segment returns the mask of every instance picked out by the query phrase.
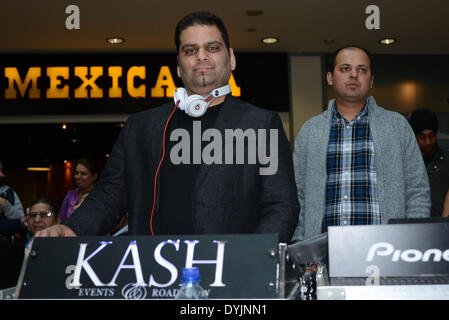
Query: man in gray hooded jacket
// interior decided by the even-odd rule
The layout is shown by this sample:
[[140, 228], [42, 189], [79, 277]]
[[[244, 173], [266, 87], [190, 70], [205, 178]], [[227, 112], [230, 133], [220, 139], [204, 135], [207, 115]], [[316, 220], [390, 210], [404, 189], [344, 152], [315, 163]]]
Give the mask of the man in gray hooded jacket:
[[329, 101], [328, 109], [321, 114], [308, 120], [301, 129], [296, 139], [293, 154], [295, 177], [301, 210], [298, 225], [292, 240], [296, 241], [308, 239], [326, 231], [329, 226], [359, 225], [387, 223], [392, 218], [409, 218], [430, 216], [430, 189], [425, 167], [414, 134], [405, 117], [397, 113], [385, 110], [377, 105], [373, 97], [367, 95], [374, 81], [371, 55], [365, 50], [356, 46], [348, 46], [335, 51], [329, 71], [326, 76], [328, 84], [333, 87], [336, 98]]
[[25, 218], [23, 206], [17, 194], [13, 189], [6, 185], [2, 181], [5, 176], [3, 172], [3, 163], [0, 159], [0, 219], [4, 218], [9, 219], [23, 219]]

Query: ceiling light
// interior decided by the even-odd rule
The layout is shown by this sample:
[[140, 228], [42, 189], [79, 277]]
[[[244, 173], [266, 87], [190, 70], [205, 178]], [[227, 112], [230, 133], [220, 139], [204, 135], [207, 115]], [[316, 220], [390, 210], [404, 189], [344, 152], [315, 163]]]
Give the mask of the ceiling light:
[[397, 40], [394, 38], [385, 38], [378, 41], [378, 42], [382, 44], [387, 45], [394, 44]]
[[49, 167], [27, 167], [26, 169], [29, 171], [35, 171], [42, 172], [47, 171], [47, 172], [51, 170]]
[[126, 41], [122, 38], [118, 37], [108, 37], [110, 38], [106, 38], [106, 41], [110, 44], [120, 44]]
[[36, 159], [32, 161], [30, 161], [27, 163], [26, 168], [28, 171], [49, 171], [51, 170], [47, 160], [43, 159]]
[[26, 160], [26, 164], [25, 166], [28, 171], [50, 171], [50, 166], [48, 160], [39, 152], [32, 151], [30, 157]]
[[261, 40], [262, 43], [267, 44], [274, 44], [278, 42], [280, 40], [276, 37], [266, 37]]

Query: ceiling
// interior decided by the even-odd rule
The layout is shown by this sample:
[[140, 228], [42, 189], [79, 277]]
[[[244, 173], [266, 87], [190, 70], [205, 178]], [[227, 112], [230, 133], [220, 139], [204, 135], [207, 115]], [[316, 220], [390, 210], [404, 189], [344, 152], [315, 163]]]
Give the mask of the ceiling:
[[[174, 28], [178, 20], [187, 13], [198, 10], [208, 10], [221, 16], [227, 26], [232, 47], [239, 52], [287, 52], [293, 54], [331, 52], [348, 43], [355, 43], [377, 54], [449, 54], [449, 0], [443, 0], [313, 0], [237, 0], [217, 1], [191, 0], [187, 1], [153, 0], [44, 0], [38, 1], [0, 0], [0, 53], [25, 52], [161, 52], [174, 50], [173, 38]], [[65, 26], [67, 5], [76, 4], [80, 10], [80, 30], [68, 30]], [[365, 26], [365, 21], [370, 14], [365, 13], [366, 6], [378, 5], [380, 12], [380, 30], [368, 30]], [[399, 42], [390, 46], [382, 46], [376, 41], [387, 36], [397, 38]], [[104, 41], [109, 36], [119, 36], [125, 38], [125, 43], [113, 46]], [[266, 36], [276, 36], [281, 40], [273, 46], [263, 45], [260, 40]], [[249, 16], [245, 13], [250, 10], [262, 10], [265, 14], [257, 16]]]

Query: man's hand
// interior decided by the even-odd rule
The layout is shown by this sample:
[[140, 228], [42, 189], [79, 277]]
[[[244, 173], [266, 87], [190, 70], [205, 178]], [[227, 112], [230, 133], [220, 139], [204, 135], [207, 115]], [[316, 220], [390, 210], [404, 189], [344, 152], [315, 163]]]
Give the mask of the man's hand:
[[61, 224], [58, 224], [53, 226], [37, 232], [34, 237], [75, 237], [77, 236], [74, 232], [73, 230], [66, 226]]

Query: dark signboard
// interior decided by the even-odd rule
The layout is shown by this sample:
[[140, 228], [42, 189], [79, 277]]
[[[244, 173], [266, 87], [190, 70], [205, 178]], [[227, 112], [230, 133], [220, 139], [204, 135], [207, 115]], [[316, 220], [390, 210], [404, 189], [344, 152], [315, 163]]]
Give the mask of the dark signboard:
[[172, 299], [178, 291], [181, 280], [181, 268], [194, 266], [200, 268], [201, 284], [209, 293], [209, 298], [276, 298], [277, 256], [268, 253], [277, 251], [278, 237], [274, 234], [269, 235], [205, 235], [183, 236], [155, 236], [84, 237], [64, 238], [36, 238], [30, 252], [25, 259], [26, 268], [23, 269], [18, 285], [20, 299]]
[[[44, 54], [0, 54], [0, 116], [64, 115], [71, 114], [131, 114], [172, 101], [174, 89], [183, 85], [177, 74], [177, 58], [175, 53], [91, 54]], [[289, 94], [287, 60], [287, 55], [280, 53], [267, 54], [255, 53], [236, 54], [237, 66], [230, 79], [232, 95], [263, 108], [279, 111], [289, 111]]]

